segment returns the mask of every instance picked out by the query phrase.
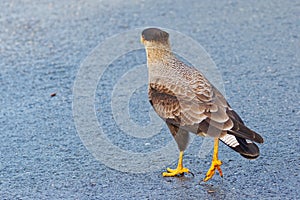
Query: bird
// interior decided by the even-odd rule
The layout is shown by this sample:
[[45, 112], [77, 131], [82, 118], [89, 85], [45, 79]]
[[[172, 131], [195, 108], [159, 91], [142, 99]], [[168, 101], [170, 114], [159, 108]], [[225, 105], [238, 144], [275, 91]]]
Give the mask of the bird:
[[148, 76], [148, 95], [149, 101], [155, 111], [162, 120], [164, 120], [179, 148], [179, 155], [177, 168], [173, 169], [167, 168], [167, 171], [162, 173], [163, 177], [183, 176], [186, 173], [192, 173], [189, 169], [183, 166], [183, 155], [189, 143], [190, 133], [205, 137], [212, 137], [214, 141], [212, 161], [203, 181], [206, 182], [212, 178], [217, 170], [222, 178], [223, 174], [221, 168], [222, 162], [218, 157], [219, 140], [247, 159], [256, 159], [259, 155], [259, 147], [254, 143], [263, 143], [264, 141], [261, 135], [247, 127], [239, 115], [232, 108], [221, 93], [197, 68], [190, 66], [179, 60], [172, 51], [169, 39], [169, 33], [158, 28], [147, 28], [142, 31], [140, 41], [144, 45], [147, 60]]

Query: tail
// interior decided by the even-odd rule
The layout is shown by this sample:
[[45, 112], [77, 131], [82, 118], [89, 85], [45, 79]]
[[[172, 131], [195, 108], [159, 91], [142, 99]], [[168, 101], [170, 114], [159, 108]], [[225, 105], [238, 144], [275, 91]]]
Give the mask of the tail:
[[248, 159], [254, 159], [258, 157], [259, 155], [259, 150], [258, 146], [254, 143], [252, 141], [229, 134], [226, 134], [226, 135], [220, 138], [219, 139], [228, 146], [234, 150], [239, 153], [244, 157]]
[[231, 130], [228, 130], [226, 135], [223, 135], [225, 136], [219, 138], [221, 141], [234, 150], [239, 153], [244, 157], [250, 159], [254, 159], [258, 157], [259, 155], [259, 149], [257, 145], [253, 142], [262, 143], [264, 142], [263, 138], [258, 134], [247, 127], [244, 124], [242, 120], [235, 111], [231, 110], [228, 110], [227, 113], [232, 121], [233, 121], [234, 125]]

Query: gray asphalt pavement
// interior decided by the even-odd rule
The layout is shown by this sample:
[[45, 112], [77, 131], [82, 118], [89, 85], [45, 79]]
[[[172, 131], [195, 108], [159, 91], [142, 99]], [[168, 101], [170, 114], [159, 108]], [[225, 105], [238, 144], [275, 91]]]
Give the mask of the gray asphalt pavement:
[[[299, 181], [300, 153], [299, 149], [300, 117], [300, 19], [300, 3], [296, 1], [188, 1], [126, 1], [65, 1], [20, 1], [14, 0], [0, 2], [0, 151], [0, 199], [300, 199]], [[81, 64], [94, 48], [112, 36], [131, 29], [154, 26], [176, 30], [192, 38], [204, 47], [215, 62], [223, 78], [227, 98], [232, 107], [241, 115], [247, 125], [261, 134], [265, 140], [265, 144], [260, 145], [261, 155], [257, 160], [247, 161], [224, 145], [220, 143], [220, 158], [223, 162], [224, 179], [216, 175], [207, 183], [200, 182], [210, 165], [211, 157], [199, 158], [197, 144], [201, 144], [202, 139], [198, 137], [187, 151], [183, 163], [195, 173], [195, 177], [165, 178], [161, 177], [164, 168], [146, 173], [129, 173], [110, 168], [95, 158], [79, 137], [74, 121], [72, 108], [74, 83]], [[130, 140], [105, 113], [110, 113], [111, 91], [118, 77], [131, 68], [125, 56], [120, 62], [125, 67], [106, 71], [96, 91], [95, 106], [99, 120], [103, 129], [112, 134], [111, 140], [125, 150], [144, 151], [152, 144], [159, 145], [160, 137], [171, 139], [167, 130], [153, 138], [151, 142], [137, 139]], [[148, 106], [146, 87], [142, 87], [134, 93], [130, 106], [133, 120], [141, 124], [148, 122], [144, 117]], [[136, 62], [145, 63], [145, 53], [141, 50]], [[170, 166], [175, 167], [176, 159]]]

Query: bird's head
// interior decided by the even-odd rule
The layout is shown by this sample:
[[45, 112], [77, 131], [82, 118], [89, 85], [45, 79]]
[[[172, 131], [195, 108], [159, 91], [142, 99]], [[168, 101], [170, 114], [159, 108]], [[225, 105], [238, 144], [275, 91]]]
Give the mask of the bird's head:
[[166, 32], [157, 28], [150, 28], [143, 30], [141, 37], [141, 43], [143, 43], [147, 49], [147, 47], [169, 46], [169, 34]]

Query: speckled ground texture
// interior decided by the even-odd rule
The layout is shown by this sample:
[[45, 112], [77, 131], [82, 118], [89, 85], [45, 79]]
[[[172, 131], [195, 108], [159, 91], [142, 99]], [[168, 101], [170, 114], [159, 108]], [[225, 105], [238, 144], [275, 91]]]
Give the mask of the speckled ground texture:
[[[190, 1], [186, 3], [182, 1], [65, 1], [17, 1], [1, 1], [0, 12], [0, 105], [0, 199], [299, 199], [299, 175], [300, 155], [299, 151], [300, 101], [300, 39], [300, 5], [299, 1]], [[144, 174], [124, 173], [107, 167], [92, 156], [83, 144], [76, 130], [72, 113], [73, 87], [80, 64], [96, 46], [112, 35], [136, 28], [151, 26], [163, 27], [175, 30], [191, 37], [204, 47], [215, 62], [223, 77], [227, 98], [231, 105], [242, 117], [247, 125], [263, 135], [265, 143], [260, 145], [261, 156], [253, 161], [246, 160], [222, 144], [220, 146], [220, 157], [224, 164], [222, 168], [225, 175], [223, 181], [218, 175], [206, 183], [200, 183], [210, 164], [211, 157], [199, 158], [198, 149], [192, 148], [188, 150], [184, 161], [185, 165], [195, 172], [195, 177], [177, 178], [162, 178], [161, 173], [164, 169]], [[145, 92], [136, 93], [134, 98], [141, 98], [141, 102], [147, 103]], [[135, 120], [142, 119], [142, 113], [136, 112]], [[141, 109], [144, 105], [133, 105], [133, 110]], [[106, 127], [110, 130], [118, 130], [113, 127]], [[176, 166], [176, 160], [169, 165]], [[51, 97], [51, 93], [56, 93], [56, 97]], [[107, 83], [112, 80], [107, 77]], [[142, 59], [146, 56], [141, 53]]]

